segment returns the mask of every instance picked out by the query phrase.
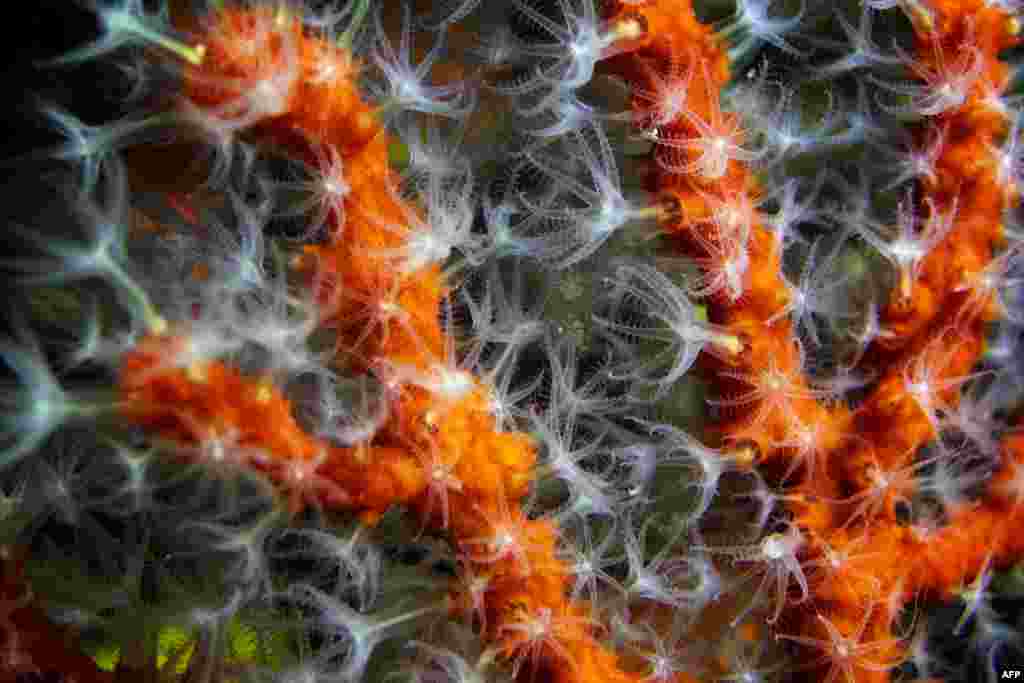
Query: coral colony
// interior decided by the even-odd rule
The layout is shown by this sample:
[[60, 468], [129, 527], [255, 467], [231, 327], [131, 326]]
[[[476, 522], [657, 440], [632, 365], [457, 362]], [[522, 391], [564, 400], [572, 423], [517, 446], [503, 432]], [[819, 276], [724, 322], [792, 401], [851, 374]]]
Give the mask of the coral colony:
[[38, 192], [7, 197], [5, 291], [0, 428], [0, 681], [220, 681], [522, 683], [994, 680], [1021, 675], [1024, 635], [1013, 604], [1024, 592], [1024, 371], [1018, 359], [1022, 329], [1021, 110], [1012, 61], [1021, 27], [1013, 0], [748, 0], [692, 7], [688, 0], [444, 0], [439, 2], [251, 0], [155, 3], [142, 0], [77, 0], [96, 25], [82, 42], [37, 66], [51, 83], [98, 69], [108, 118], [96, 121], [41, 89], [32, 111], [57, 139], [4, 163]]

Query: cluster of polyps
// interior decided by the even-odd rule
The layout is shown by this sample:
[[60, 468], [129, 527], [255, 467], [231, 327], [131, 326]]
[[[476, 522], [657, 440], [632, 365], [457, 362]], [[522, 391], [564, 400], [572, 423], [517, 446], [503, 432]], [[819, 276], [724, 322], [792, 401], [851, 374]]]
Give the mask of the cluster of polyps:
[[[685, 1], [622, 2], [601, 15], [589, 0], [560, 0], [551, 11], [517, 0], [513, 13], [527, 25], [501, 35], [488, 60], [506, 59], [513, 75], [491, 84], [510, 101], [527, 140], [503, 161], [503, 183], [486, 184], [457, 144], [478, 97], [466, 84], [432, 83], [431, 70], [443, 62], [442, 36], [417, 60], [414, 21], [406, 4], [396, 42], [379, 12], [370, 48], [360, 49], [366, 0], [337, 11], [307, 12], [288, 3], [219, 4], [200, 20], [177, 23], [196, 45], [183, 45], [137, 2], [101, 7], [102, 39], [61, 59], [64, 64], [141, 42], [184, 60], [179, 114], [101, 130], [46, 110], [76, 142], [50, 154], [82, 163], [72, 203], [84, 243], [16, 228], [42, 258], [14, 263], [25, 284], [105, 283], [131, 322], [114, 336], [98, 314], [71, 358], [114, 369], [113, 397], [87, 397], [50, 366], [25, 332], [2, 355], [27, 390], [15, 395], [5, 457], [44, 498], [36, 524], [55, 516], [78, 523], [130, 492], [137, 508], [152, 504], [139, 464], [169, 454], [219, 481], [257, 472], [285, 502], [254, 521], [189, 520], [179, 526], [204, 538], [196, 555], [221, 558], [230, 596], [219, 607], [188, 612], [201, 634], [192, 671], [210, 678], [225, 623], [268, 594], [289, 601], [325, 642], [298, 674], [359, 678], [382, 643], [437, 615], [460, 616], [474, 643], [450, 650], [420, 643], [412, 672], [465, 678], [544, 675], [568, 682], [768, 674], [740, 642], [706, 654], [692, 625], [724, 596], [754, 582], [754, 596], [728, 621], [734, 626], [763, 610], [787, 640], [822, 652], [813, 662], [828, 679], [880, 677], [902, 659], [904, 642], [893, 626], [908, 597], [924, 589], [948, 590], [979, 574], [971, 601], [974, 648], [989, 658], [1011, 642], [983, 601], [989, 566], [1014, 560], [1022, 542], [1004, 531], [1020, 516], [1019, 442], [978, 437], [987, 404], [1010, 390], [979, 384], [1005, 367], [975, 372], [985, 324], [1011, 309], [1019, 241], [1002, 228], [1004, 212], [1017, 197], [1017, 130], [999, 50], [1014, 44], [1015, 20], [1000, 6], [907, 3], [920, 43], [916, 54], [874, 45], [867, 2], [858, 27], [837, 19], [854, 53], [810, 69], [818, 79], [857, 77], [855, 110], [830, 109], [821, 124], [805, 128], [796, 93], [764, 70], [723, 96], [730, 69], [766, 44], [794, 59], [806, 58], [801, 14], [777, 15], [766, 2], [743, 2], [716, 34], [700, 23]], [[305, 511], [355, 512], [368, 530], [394, 505], [419, 516], [419, 533], [442, 540], [445, 572], [458, 565], [459, 581], [423, 580], [446, 596], [377, 605], [379, 595], [409, 585], [381, 576], [377, 550], [333, 548], [334, 591], [303, 579], [275, 592], [267, 550], [277, 529]], [[213, 211], [198, 197], [172, 197], [176, 224], [140, 236], [118, 153], [141, 128], [186, 126], [209, 151], [207, 186], [228, 197], [229, 211]], [[56, 433], [103, 419], [145, 435], [152, 450], [133, 448], [122, 428], [112, 444], [131, 479], [113, 492], [92, 493], [74, 458], [53, 469], [39, 453]], [[874, 208], [871, 180], [858, 188], [839, 167], [803, 183], [795, 167], [858, 143], [907, 157], [892, 182], [902, 200], [891, 217]], [[543, 269], [566, 300], [583, 301], [606, 355], [592, 372], [580, 360], [582, 341], [547, 323], [530, 290]], [[719, 418], [703, 441], [653, 419], [697, 364], [705, 371]], [[753, 483], [757, 538], [723, 545], [703, 535], [733, 476]], [[605, 259], [635, 225], [656, 226], [699, 272], [674, 272], [675, 262], [633, 254]], [[619, 127], [650, 145], [649, 197], [626, 188]], [[626, 76], [633, 100], [629, 113], [603, 112], [588, 102], [588, 89], [604, 70]], [[267, 236], [285, 217], [301, 219], [301, 248]], [[924, 84], [890, 85], [873, 70], [901, 66]], [[148, 249], [172, 254], [170, 270], [132, 261]], [[435, 25], [450, 31], [477, 3], [463, 1]], [[410, 157], [401, 173], [388, 165], [395, 131]], [[259, 163], [270, 148], [288, 163], [285, 181]], [[246, 513], [237, 491], [216, 502], [222, 515]], [[590, 265], [603, 284], [597, 303], [583, 295]], [[921, 117], [921, 133], [890, 134], [910, 114]], [[25, 653], [24, 642], [6, 619], [5, 643]], [[822, 197], [846, 193], [841, 207]]]

